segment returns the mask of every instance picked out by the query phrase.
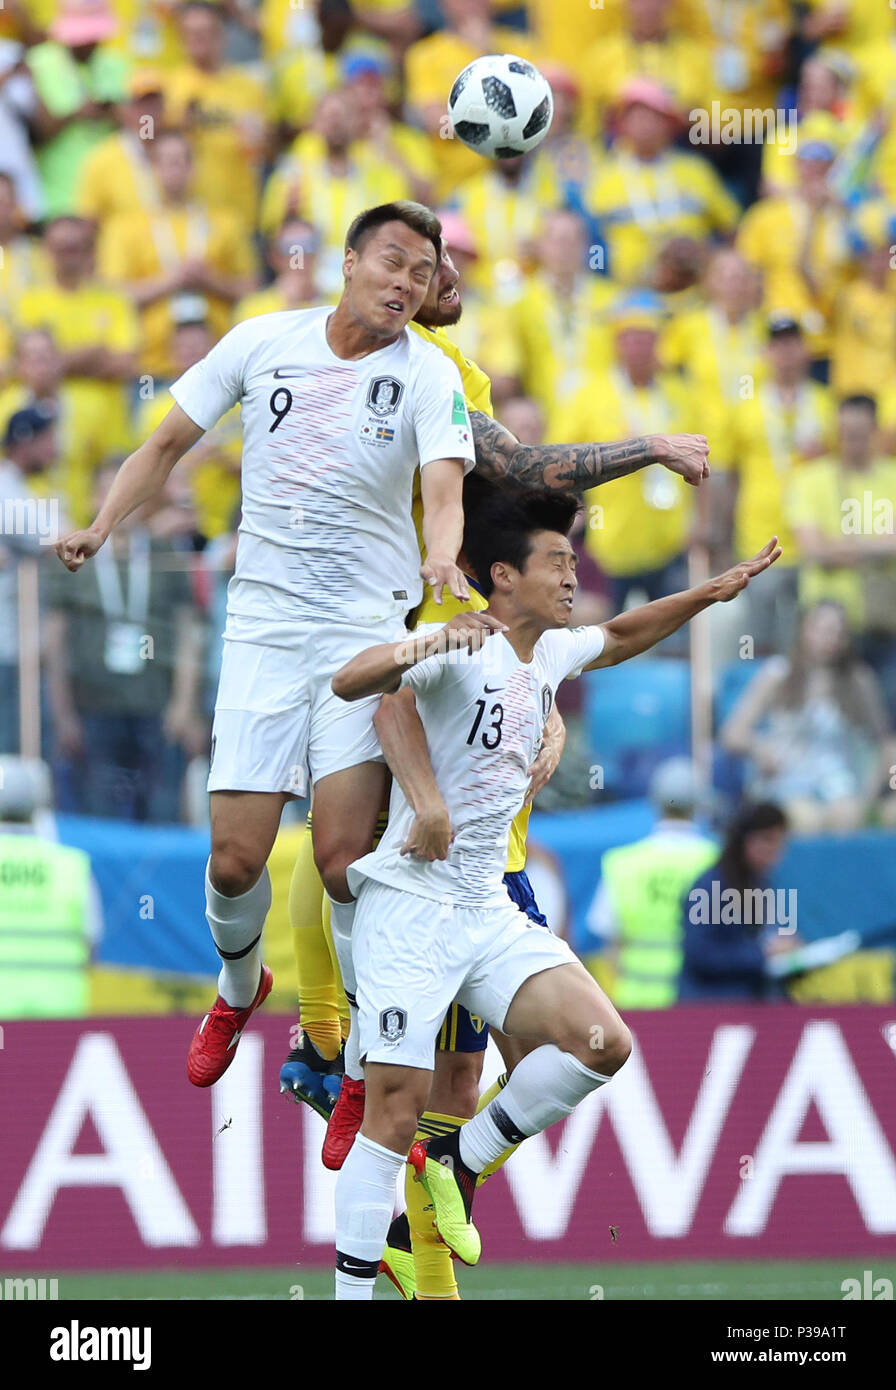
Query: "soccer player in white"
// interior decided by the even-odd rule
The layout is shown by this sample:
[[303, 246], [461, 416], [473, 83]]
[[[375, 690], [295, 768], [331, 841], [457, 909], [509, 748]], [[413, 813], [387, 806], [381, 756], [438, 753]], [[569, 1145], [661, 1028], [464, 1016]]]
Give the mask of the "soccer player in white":
[[560, 681], [643, 653], [713, 602], [730, 600], [782, 553], [773, 538], [758, 556], [695, 588], [629, 611], [602, 625], [568, 630], [577, 559], [567, 536], [578, 506], [575, 497], [538, 489], [510, 496], [501, 492], [468, 522], [463, 549], [490, 603], [488, 612], [460, 614], [442, 627], [358, 654], [333, 679], [334, 691], [350, 701], [407, 687], [413, 692], [428, 743], [431, 770], [418, 757], [395, 765], [388, 827], [377, 849], [349, 867], [348, 878], [358, 897], [352, 940], [362, 1057], [366, 1058], [366, 1102], [363, 1126], [341, 1171], [336, 1190], [337, 1299], [369, 1299], [393, 1209], [395, 1184], [429, 1093], [436, 1031], [453, 998], [504, 1032], [542, 1043], [518, 1064], [500, 1095], [457, 1132], [411, 1148], [411, 1161], [428, 1191], [441, 1237], [466, 1263], [476, 1263], [481, 1245], [469, 1215], [477, 1176], [508, 1147], [558, 1121], [623, 1065], [630, 1051], [630, 1034], [611, 1003], [565, 943], [532, 922], [509, 900], [502, 881], [510, 823], [525, 796], [530, 768]]
[[[469, 589], [456, 561], [463, 531], [462, 480], [473, 461], [472, 433], [457, 368], [436, 348], [405, 328], [422, 303], [441, 255], [440, 223], [428, 208], [401, 201], [370, 209], [355, 219], [346, 236], [344, 295], [337, 306], [267, 315], [240, 323], [170, 388], [175, 404], [155, 433], [125, 461], [93, 526], [62, 539], [56, 551], [73, 572], [98, 550], [116, 524], [159, 491], [177, 460], [237, 402], [243, 411], [242, 514], [234, 578], [229, 585], [224, 651], [212, 736], [210, 858], [206, 875], [207, 917], [222, 964], [217, 1001], [194, 1035], [187, 1066], [190, 1081], [207, 1087], [229, 1066], [244, 1025], [269, 992], [273, 978], [261, 962], [259, 942], [272, 895], [266, 864], [286, 800], [313, 787], [315, 860], [333, 904], [334, 924], [348, 932], [354, 908], [345, 878], [346, 866], [370, 849], [387, 775], [372, 723], [376, 699], [351, 707], [332, 695], [330, 677], [353, 653], [405, 632], [404, 616], [420, 602], [424, 578], [440, 598], [444, 587], [465, 600]], [[414, 475], [420, 469], [427, 560], [422, 567], [410, 508]]]

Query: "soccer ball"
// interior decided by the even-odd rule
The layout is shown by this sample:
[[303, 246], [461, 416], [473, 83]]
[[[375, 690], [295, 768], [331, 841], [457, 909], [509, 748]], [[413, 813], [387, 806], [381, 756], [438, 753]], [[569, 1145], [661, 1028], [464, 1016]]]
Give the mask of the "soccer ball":
[[500, 159], [516, 157], [537, 146], [547, 134], [553, 116], [553, 100], [550, 85], [538, 69], [526, 60], [511, 54], [497, 54], [477, 58], [460, 72], [449, 94], [448, 111], [456, 136], [468, 147], [484, 156]]

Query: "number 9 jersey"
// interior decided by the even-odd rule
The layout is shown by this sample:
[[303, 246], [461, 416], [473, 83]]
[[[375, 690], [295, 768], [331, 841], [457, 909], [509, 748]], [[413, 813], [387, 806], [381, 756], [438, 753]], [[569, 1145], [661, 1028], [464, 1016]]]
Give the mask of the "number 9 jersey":
[[414, 473], [436, 459], [458, 458], [471, 468], [474, 455], [471, 429], [457, 368], [436, 346], [405, 330], [394, 342], [355, 361], [338, 358], [329, 347], [325, 328], [333, 307], [269, 314], [240, 323], [170, 387], [173, 398], [197, 425], [207, 430], [237, 402], [242, 409], [242, 512], [235, 575], [229, 587], [226, 639], [290, 648], [296, 619], [368, 625], [404, 615], [419, 602], [423, 590], [411, 507]]

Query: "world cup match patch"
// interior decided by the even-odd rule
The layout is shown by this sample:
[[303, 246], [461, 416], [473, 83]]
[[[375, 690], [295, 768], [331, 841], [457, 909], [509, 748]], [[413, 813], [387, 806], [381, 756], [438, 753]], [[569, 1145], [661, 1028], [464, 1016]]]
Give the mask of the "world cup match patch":
[[380, 1035], [386, 1042], [397, 1042], [406, 1034], [407, 1014], [403, 1009], [393, 1007], [382, 1011], [380, 1015]]
[[465, 401], [463, 395], [459, 392], [455, 390], [453, 393], [453, 402], [451, 423], [455, 425], [466, 425], [467, 419]]

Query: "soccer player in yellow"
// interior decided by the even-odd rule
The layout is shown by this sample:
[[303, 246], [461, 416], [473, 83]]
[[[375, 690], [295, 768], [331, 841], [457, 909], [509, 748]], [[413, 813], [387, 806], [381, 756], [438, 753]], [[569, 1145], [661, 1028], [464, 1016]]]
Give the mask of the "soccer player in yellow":
[[[489, 380], [476, 365], [463, 357], [443, 327], [458, 320], [461, 310], [457, 271], [445, 252], [413, 329], [439, 345], [459, 366], [473, 425], [478, 476], [496, 484], [506, 477], [524, 483], [584, 489], [654, 463], [661, 463], [695, 485], [708, 474], [706, 439], [695, 435], [655, 435], [609, 444], [523, 446], [491, 416]], [[314, 870], [309, 837], [298, 858], [291, 888], [289, 908], [295, 937], [301, 1016], [305, 1037], [281, 1072], [281, 1088], [326, 1115], [338, 1088], [338, 1056], [347, 1007], [341, 1000], [335, 956], [320, 925], [321, 886]], [[447, 1017], [440, 1046], [467, 1048], [452, 1055], [440, 1050], [430, 1110], [421, 1119], [421, 1133], [448, 1133], [476, 1111], [481, 1058], [471, 1049], [485, 1050], [485, 1030], [453, 1008]], [[410, 1182], [408, 1194], [410, 1231], [418, 1258], [417, 1291], [422, 1298], [452, 1299], [457, 1296], [450, 1256], [433, 1231], [420, 1186]], [[335, 1124], [325, 1143], [325, 1159], [339, 1166], [363, 1117], [363, 1081], [350, 1075], [351, 1063], [339, 1099], [345, 1122]], [[508, 867], [524, 897], [525, 832], [530, 810], [526, 805], [515, 822], [509, 846]], [[561, 751], [556, 738], [548, 741], [533, 771], [530, 799], [553, 771]], [[467, 607], [476, 612], [488, 606], [473, 586], [469, 606], [450, 599], [429, 611], [441, 617]], [[395, 727], [406, 735], [415, 728], [405, 709]], [[406, 1266], [400, 1271], [390, 1266], [406, 1291], [413, 1286]], [[417, 616], [427, 621], [427, 600]]]

